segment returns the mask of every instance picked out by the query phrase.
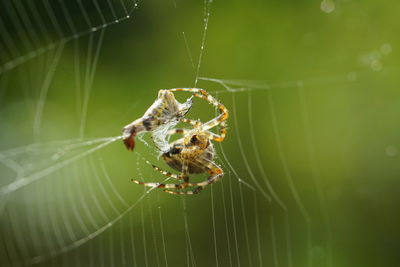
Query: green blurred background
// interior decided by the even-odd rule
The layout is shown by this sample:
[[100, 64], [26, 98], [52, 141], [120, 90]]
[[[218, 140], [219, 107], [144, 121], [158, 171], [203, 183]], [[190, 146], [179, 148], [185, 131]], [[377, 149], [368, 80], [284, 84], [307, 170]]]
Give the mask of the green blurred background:
[[[0, 75], [2, 92], [0, 113], [1, 185], [5, 186], [20, 178], [11, 166], [17, 165], [25, 179], [55, 166], [55, 171], [16, 191], [1, 196], [1, 266], [22, 266], [37, 263], [41, 266], [387, 266], [400, 265], [399, 250], [399, 129], [400, 96], [398, 68], [399, 20], [400, 4], [396, 1], [235, 1], [168, 1], [142, 0], [127, 20], [106, 27], [97, 63], [94, 56], [102, 34], [98, 29], [77, 39], [65, 43], [45, 97], [39, 132], [34, 126], [46, 76], [59, 48], [55, 47]], [[177, 197], [154, 190], [136, 203], [143, 193], [143, 188], [130, 182], [131, 178], [155, 182], [164, 180], [145, 161], [167, 169], [148, 138], [149, 146], [139, 141], [133, 154], [127, 151], [119, 140], [58, 169], [58, 163], [89, 151], [97, 144], [74, 148], [59, 160], [51, 157], [65, 146], [52, 141], [80, 138], [92, 139], [119, 135], [124, 125], [141, 116], [153, 101], [161, 88], [193, 87], [204, 30], [205, 10], [210, 12], [199, 76], [218, 79], [219, 83], [200, 79], [197, 85], [215, 95], [230, 111], [228, 137], [218, 148], [218, 160], [226, 174], [223, 180], [196, 196]], [[26, 7], [28, 16], [14, 14], [6, 8], [0, 11], [3, 24], [1, 39], [4, 48], [9, 40], [14, 40], [16, 51], [1, 53], [3, 66], [12, 59], [19, 58], [29, 46], [23, 42], [23, 35], [40, 40], [37, 47], [44, 47], [49, 40], [60, 40], [57, 31], [44, 19], [48, 33], [44, 39], [34, 27], [22, 26], [22, 34], [11, 18], [30, 18], [32, 9], [26, 1], [16, 1]], [[68, 33], [68, 24], [58, 3], [51, 3], [63, 37], [90, 29], [76, 2], [65, 2], [77, 29]], [[101, 16], [112, 17], [107, 5], [113, 6], [118, 17], [126, 16], [118, 1], [99, 1], [101, 15], [92, 6], [94, 2], [83, 4], [92, 25], [101, 25]], [[197, 100], [188, 117], [206, 119], [215, 115], [211, 107]], [[49, 17], [41, 3], [34, 3], [41, 17]], [[231, 93], [220, 83], [223, 79], [230, 88], [245, 88]], [[23, 147], [16, 156], [10, 152], [16, 147]], [[87, 117], [83, 112], [87, 98]], [[181, 94], [178, 98], [183, 101], [187, 95]], [[92, 87], [89, 79], [94, 72]]]

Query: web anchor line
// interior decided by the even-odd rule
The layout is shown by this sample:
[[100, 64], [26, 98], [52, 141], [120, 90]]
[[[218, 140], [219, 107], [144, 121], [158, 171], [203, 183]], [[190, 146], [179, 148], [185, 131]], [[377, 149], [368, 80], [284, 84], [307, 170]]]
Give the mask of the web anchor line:
[[104, 147], [107, 146], [116, 141], [122, 139], [122, 136], [118, 136], [109, 139], [109, 140], [93, 148], [87, 150], [73, 157], [56, 163], [44, 169], [27, 176], [22, 177], [19, 179], [11, 183], [0, 188], [0, 197], [14, 192], [30, 184], [39, 180], [60, 169], [65, 167], [78, 160], [83, 158]]

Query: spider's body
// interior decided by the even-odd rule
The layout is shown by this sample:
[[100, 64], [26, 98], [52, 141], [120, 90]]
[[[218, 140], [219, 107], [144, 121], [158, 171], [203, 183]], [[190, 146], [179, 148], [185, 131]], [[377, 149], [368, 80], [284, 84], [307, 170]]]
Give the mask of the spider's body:
[[[194, 96], [204, 99], [216, 107], [221, 112], [218, 116], [205, 123], [198, 121], [183, 118], [179, 118], [179, 121], [188, 123], [194, 128], [190, 129], [173, 129], [169, 131], [167, 135], [178, 134], [182, 134], [183, 137], [171, 143], [168, 151], [162, 153], [162, 157], [169, 166], [176, 170], [182, 172], [178, 175], [162, 170], [153, 164], [153, 168], [168, 177], [183, 181], [178, 184], [149, 183], [133, 180], [135, 183], [150, 187], [167, 188], [163, 191], [173, 194], [197, 194], [206, 186], [217, 181], [223, 177], [223, 171], [213, 160], [215, 155], [215, 151], [213, 146], [212, 141], [218, 142], [222, 142], [226, 135], [226, 120], [228, 117], [228, 112], [224, 105], [220, 103], [203, 89], [191, 88], [177, 88], [175, 89], [169, 89], [169, 92], [182, 91], [192, 92]], [[195, 183], [189, 183], [189, 174], [200, 174], [207, 173], [211, 176], [203, 182]], [[220, 125], [220, 134], [216, 134], [208, 130]], [[196, 187], [188, 191], [173, 191], [169, 189], [183, 189], [189, 187]]]
[[172, 143], [168, 152], [162, 154], [163, 159], [169, 166], [178, 171], [182, 171], [184, 168], [188, 168], [187, 169], [188, 174], [198, 174], [203, 173], [209, 171], [211, 167], [210, 164], [214, 157], [214, 148], [212, 144], [206, 136], [198, 132], [194, 131], [187, 136], [191, 138], [182, 138]]

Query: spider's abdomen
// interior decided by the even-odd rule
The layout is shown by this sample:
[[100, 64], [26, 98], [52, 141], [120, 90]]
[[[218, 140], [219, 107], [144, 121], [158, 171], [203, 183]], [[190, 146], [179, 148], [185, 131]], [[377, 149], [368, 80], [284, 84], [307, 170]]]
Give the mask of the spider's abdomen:
[[191, 155], [176, 149], [177, 148], [173, 147], [167, 152], [161, 155], [168, 165], [172, 168], [178, 171], [182, 172], [184, 163], [187, 165], [189, 173], [193, 173], [198, 174], [206, 172], [210, 169], [210, 163], [214, 157], [214, 149], [211, 144], [200, 156], [196, 155], [191, 156]]

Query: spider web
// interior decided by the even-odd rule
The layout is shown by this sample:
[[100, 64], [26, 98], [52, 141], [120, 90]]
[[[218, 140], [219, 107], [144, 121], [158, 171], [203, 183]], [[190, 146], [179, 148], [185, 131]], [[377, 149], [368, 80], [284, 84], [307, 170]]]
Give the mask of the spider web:
[[[351, 143], [362, 135], [354, 132], [339, 142], [336, 135], [347, 133], [344, 128], [360, 131], [352, 124], [361, 124], [359, 118], [347, 119], [355, 110], [349, 105], [355, 103], [366, 113], [360, 99], [373, 102], [378, 85], [394, 95], [391, 82], [397, 81], [394, 69], [387, 67], [395, 42], [389, 35], [351, 59], [356, 63], [338, 70], [333, 68], [326, 72], [301, 72], [286, 74], [287, 66], [276, 61], [275, 81], [227, 79], [217, 77], [265, 77], [265, 73], [257, 72], [257, 64], [235, 70], [228, 65], [240, 65], [244, 62], [262, 61], [264, 46], [253, 46], [258, 37], [248, 42], [242, 37], [247, 31], [230, 20], [247, 21], [241, 14], [255, 14], [255, 18], [267, 23], [254, 8], [284, 12], [293, 8], [259, 3], [254, 6], [239, 2], [239, 8], [210, 0], [189, 4], [177, 1], [166, 2], [105, 0], [81, 1], [42, 1], [6, 0], [0, 3], [0, 103], [1, 107], [0, 196], [0, 262], [2, 266], [48, 265], [65, 266], [298, 266], [353, 266], [360, 258], [349, 259], [334, 246], [346, 239], [335, 237], [334, 229], [347, 230], [335, 216], [351, 216], [351, 209], [339, 213], [331, 202], [342, 201], [344, 189], [338, 180], [347, 178], [358, 185], [360, 180], [352, 177], [369, 177], [367, 186], [358, 188], [361, 193], [369, 196], [375, 192], [368, 187], [373, 179], [345, 163], [352, 160], [362, 165], [377, 161], [386, 166], [385, 178], [393, 177], [397, 164], [385, 160], [396, 158], [399, 143], [393, 136], [384, 143], [378, 143], [389, 131], [377, 131], [376, 150], [385, 152], [362, 161], [362, 154], [343, 149], [347, 145], [357, 149], [376, 138], [365, 138], [357, 144]], [[138, 143], [134, 153], [126, 153], [119, 135], [122, 126], [139, 117], [154, 100], [158, 88], [204, 87], [230, 110], [228, 138], [217, 145], [217, 162], [226, 173], [221, 182], [209, 186], [198, 196], [171, 196], [153, 188], [143, 188], [130, 182], [131, 178], [152, 182], [174, 182], [153, 171], [151, 164], [167, 169], [151, 141], [145, 136]], [[310, 12], [326, 23], [319, 15], [327, 15], [326, 19], [335, 19], [335, 14], [355, 11], [357, 7], [342, 2], [338, 11], [336, 1], [324, 0]], [[212, 107], [196, 100], [189, 116], [196, 119], [215, 116]], [[311, 46], [330, 36], [317, 30], [301, 35], [303, 46]], [[237, 56], [227, 55], [218, 43], [222, 31], [224, 38], [237, 41]], [[230, 71], [224, 72], [212, 66], [213, 58], [225, 62]], [[382, 116], [398, 111], [394, 102], [390, 102]], [[237, 25], [237, 33], [227, 29], [221, 29], [223, 22]], [[155, 46], [155, 51], [143, 48], [161, 41], [172, 45]], [[357, 203], [349, 192], [342, 204]], [[146, 34], [158, 31], [152, 27], [166, 30], [151, 37]], [[352, 14], [353, 27], [362, 15]], [[270, 29], [272, 39], [280, 29]], [[271, 66], [260, 62], [260, 67], [270, 70]], [[271, 17], [271, 22], [281, 22], [278, 18]], [[303, 77], [291, 81], [285, 77]], [[342, 60], [325, 55], [328, 60]], [[196, 176], [190, 179], [199, 180], [206, 178]], [[275, 55], [267, 53], [268, 58], [274, 59]], [[228, 12], [233, 18], [223, 18]]]

